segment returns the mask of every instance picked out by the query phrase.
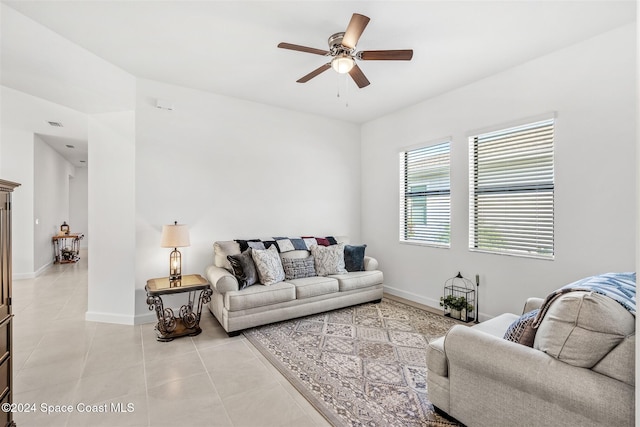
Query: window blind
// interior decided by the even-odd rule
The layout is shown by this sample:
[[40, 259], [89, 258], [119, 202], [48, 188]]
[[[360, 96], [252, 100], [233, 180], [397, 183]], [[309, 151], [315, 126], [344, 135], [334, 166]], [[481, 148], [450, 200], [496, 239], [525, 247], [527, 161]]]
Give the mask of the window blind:
[[553, 153], [554, 119], [524, 125], [470, 137], [470, 249], [518, 255], [553, 258], [554, 254], [554, 158]]
[[400, 207], [400, 241], [415, 242], [449, 247], [450, 241], [450, 141], [402, 152], [400, 154], [400, 192], [401, 196]]

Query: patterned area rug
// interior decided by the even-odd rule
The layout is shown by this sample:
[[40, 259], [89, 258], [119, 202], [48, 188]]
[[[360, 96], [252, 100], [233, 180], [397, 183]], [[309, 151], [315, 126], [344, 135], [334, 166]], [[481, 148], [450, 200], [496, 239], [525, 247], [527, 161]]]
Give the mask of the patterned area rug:
[[453, 426], [457, 425], [436, 413], [428, 399], [426, 387], [426, 346], [430, 340], [444, 335], [456, 321], [385, 298], [380, 304], [371, 303], [250, 329], [243, 334], [334, 426]]

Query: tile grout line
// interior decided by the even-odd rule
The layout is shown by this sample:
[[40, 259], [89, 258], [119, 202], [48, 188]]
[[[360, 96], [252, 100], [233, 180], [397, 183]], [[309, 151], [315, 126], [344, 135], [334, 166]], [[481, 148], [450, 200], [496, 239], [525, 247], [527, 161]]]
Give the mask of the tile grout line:
[[[76, 392], [79, 390], [82, 379], [85, 372], [86, 367], [90, 352], [94, 344], [95, 336], [97, 332], [97, 328], [95, 328], [91, 334], [91, 338], [83, 359], [83, 365], [80, 374], [80, 376], [76, 382], [73, 390], [70, 396], [72, 400], [76, 396]], [[66, 427], [72, 427], [69, 424], [71, 416], [71, 413], [68, 413], [66, 419], [66, 424], [65, 422]]]
[[149, 392], [148, 387], [147, 374], [147, 370], [145, 356], [145, 350], [143, 330], [142, 325], [138, 325], [139, 329], [142, 348], [142, 356], [143, 372], [145, 388], [145, 396], [147, 408], [146, 409], [147, 427], [151, 427], [150, 414]]
[[194, 341], [193, 337], [189, 337], [194, 345], [196, 352], [201, 363], [204, 368], [211, 383], [215, 391], [219, 398], [225, 413], [232, 425], [235, 425], [228, 411], [225, 403], [220, 395], [218, 390], [204, 361], [197, 346]]

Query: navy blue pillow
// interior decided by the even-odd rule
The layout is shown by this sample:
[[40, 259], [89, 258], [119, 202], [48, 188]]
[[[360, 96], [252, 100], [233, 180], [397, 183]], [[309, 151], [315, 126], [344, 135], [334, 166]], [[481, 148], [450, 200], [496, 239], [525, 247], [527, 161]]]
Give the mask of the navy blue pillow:
[[345, 245], [344, 251], [344, 255], [345, 267], [348, 272], [360, 271], [364, 271], [364, 261], [365, 251], [366, 245], [361, 245], [357, 246], [351, 245]]

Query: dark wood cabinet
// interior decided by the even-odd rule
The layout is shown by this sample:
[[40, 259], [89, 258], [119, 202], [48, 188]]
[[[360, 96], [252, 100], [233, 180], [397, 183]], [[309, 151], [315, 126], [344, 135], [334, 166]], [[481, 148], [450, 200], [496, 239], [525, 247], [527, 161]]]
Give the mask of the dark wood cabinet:
[[[13, 403], [12, 392], [13, 373], [12, 348], [12, 336], [13, 332], [12, 325], [11, 291], [12, 269], [11, 242], [11, 196], [13, 191], [19, 184], [10, 181], [0, 180], [0, 248], [1, 252], [0, 263], [1, 282], [0, 291], [0, 403]], [[14, 426], [12, 412], [2, 410], [0, 414], [0, 424], [7, 426]]]

